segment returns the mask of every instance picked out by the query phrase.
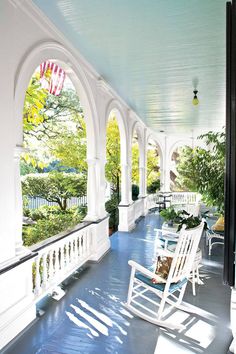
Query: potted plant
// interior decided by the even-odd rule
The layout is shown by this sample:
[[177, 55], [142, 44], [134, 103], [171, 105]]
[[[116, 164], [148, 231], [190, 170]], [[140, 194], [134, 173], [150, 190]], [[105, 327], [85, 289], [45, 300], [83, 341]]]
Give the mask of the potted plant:
[[174, 224], [178, 224], [178, 223], [180, 220], [180, 214], [179, 210], [177, 213], [173, 207], [169, 207], [169, 208], [164, 209], [160, 211], [160, 215], [162, 216], [164, 220], [170, 227], [174, 226]]
[[171, 227], [175, 226], [178, 233], [184, 224], [185, 226], [186, 224], [186, 229], [188, 229], [196, 227], [201, 223], [201, 219], [199, 217], [191, 215], [187, 212], [184, 210], [175, 211], [173, 207], [168, 207], [170, 208], [164, 209], [160, 212], [160, 214], [164, 219], [165, 222]]
[[[181, 220], [180, 220], [178, 225], [177, 232], [180, 231], [183, 225], [186, 225], [186, 229], [189, 229], [197, 227], [201, 223], [201, 219], [197, 216], [190, 215], [190, 214], [183, 210], [182, 212], [182, 216]], [[205, 223], [204, 229], [208, 228], [207, 227], [207, 224]]]

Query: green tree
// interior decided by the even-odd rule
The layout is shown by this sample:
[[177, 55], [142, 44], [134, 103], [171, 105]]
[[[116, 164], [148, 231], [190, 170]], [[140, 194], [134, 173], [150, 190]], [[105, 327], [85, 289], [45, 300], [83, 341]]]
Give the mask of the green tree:
[[177, 167], [178, 174], [177, 181], [180, 186], [186, 187], [191, 191], [200, 193], [208, 206], [216, 206], [221, 213], [224, 209], [224, 183], [225, 161], [225, 132], [214, 132], [210, 131], [209, 133], [200, 136], [199, 138], [205, 141], [207, 148], [198, 147], [192, 148], [187, 146], [181, 150]]
[[78, 197], [82, 196], [86, 194], [86, 181], [84, 177], [79, 174], [58, 172], [52, 172], [54, 173], [35, 174], [31, 174], [26, 176], [22, 178], [22, 184], [23, 196], [35, 197], [39, 197], [45, 199], [50, 202], [56, 202], [62, 210], [67, 210], [67, 200], [73, 197]]
[[26, 93], [24, 109], [24, 145], [30, 151], [22, 155], [22, 159], [26, 164], [30, 165], [34, 168], [38, 167], [42, 169], [49, 163], [57, 159], [61, 160], [61, 164], [68, 168], [73, 167], [81, 171], [86, 173], [87, 168], [86, 161], [86, 134], [85, 123], [83, 117], [83, 113], [80, 101], [74, 89], [69, 87], [64, 88], [58, 96], [53, 95], [42, 89], [39, 79], [39, 73], [36, 72], [33, 76]]
[[132, 147], [132, 183], [136, 185], [139, 185], [139, 146], [136, 136], [133, 140]]
[[155, 184], [159, 183], [156, 181], [160, 181], [160, 171], [159, 162], [160, 164], [158, 150], [155, 148], [151, 149], [148, 149], [147, 154], [147, 187], [151, 186], [153, 183]]
[[32, 77], [30, 81], [29, 85], [26, 91], [24, 106], [23, 113], [23, 119], [24, 133], [25, 135], [29, 134], [33, 134], [37, 127], [43, 123], [45, 119], [45, 115], [43, 110], [45, 106], [48, 95], [47, 90], [43, 89], [40, 82], [40, 75], [37, 71]]
[[105, 168], [106, 178], [111, 185], [112, 191], [117, 194], [119, 200], [120, 190], [121, 171], [120, 164], [120, 137], [118, 124], [116, 119], [113, 114], [109, 119], [107, 124], [106, 145], [106, 158], [107, 162]]
[[65, 124], [58, 126], [57, 133], [58, 133], [55, 138], [48, 141], [48, 145], [50, 152], [55, 158], [59, 160], [61, 165], [65, 167], [72, 168], [76, 168], [80, 173], [87, 174], [87, 170], [86, 153], [87, 149], [86, 134], [86, 127], [85, 122], [82, 116], [78, 113], [72, 117], [70, 122], [74, 124], [67, 125]]

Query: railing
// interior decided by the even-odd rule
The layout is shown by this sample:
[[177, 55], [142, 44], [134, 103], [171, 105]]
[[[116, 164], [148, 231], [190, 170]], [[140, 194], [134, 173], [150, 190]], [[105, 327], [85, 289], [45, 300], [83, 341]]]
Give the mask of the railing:
[[32, 290], [34, 294], [35, 301], [37, 301], [48, 293], [52, 292], [54, 288], [69, 276], [89, 259], [92, 253], [92, 239], [93, 227], [91, 223], [88, 223], [80, 229], [72, 232], [68, 235], [60, 235], [50, 238], [50, 242], [46, 244], [42, 243], [36, 246], [32, 247], [31, 250], [38, 253], [32, 264], [32, 272], [33, 276], [32, 283]]
[[[31, 209], [36, 209], [43, 205], [53, 206], [58, 205], [56, 202], [50, 202], [45, 199], [37, 197], [38, 198], [28, 197], [27, 196], [28, 204], [28, 208]], [[67, 200], [67, 207], [78, 206], [83, 206], [87, 205], [87, 196], [83, 196], [78, 198], [77, 197], [73, 197]]]
[[194, 216], [198, 216], [200, 212], [200, 196], [198, 193], [190, 192], [176, 192], [172, 193], [172, 198], [171, 203], [176, 211], [180, 210], [184, 210], [190, 214]]
[[157, 194], [149, 194], [147, 197], [147, 209], [149, 210], [153, 208], [156, 208], [157, 206], [157, 198], [158, 200]]
[[143, 215], [144, 206], [143, 203], [143, 199], [139, 199], [135, 201], [134, 204], [134, 219], [136, 220], [141, 216]]
[[177, 205], [178, 204], [195, 204], [199, 202], [200, 198], [199, 194], [194, 192], [172, 192], [171, 195], [171, 204]]

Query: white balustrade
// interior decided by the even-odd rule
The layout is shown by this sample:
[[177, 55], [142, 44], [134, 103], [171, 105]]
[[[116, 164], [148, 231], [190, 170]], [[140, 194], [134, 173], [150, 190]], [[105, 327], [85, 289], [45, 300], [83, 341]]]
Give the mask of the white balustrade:
[[156, 204], [157, 200], [157, 194], [149, 194], [147, 197], [147, 209], [149, 210], [158, 206]]
[[139, 199], [135, 201], [134, 204], [134, 212], [135, 220], [136, 220], [141, 216], [143, 215], [143, 199]]
[[91, 257], [92, 251], [92, 229], [91, 224], [62, 238], [52, 242], [38, 250], [33, 250], [38, 253], [32, 264], [32, 271], [33, 275], [32, 288], [36, 302], [37, 301], [48, 293], [52, 292], [54, 288], [81, 266]]
[[171, 203], [175, 205], [182, 204], [195, 204], [199, 202], [200, 198], [199, 194], [194, 192], [172, 192], [171, 194], [172, 198]]

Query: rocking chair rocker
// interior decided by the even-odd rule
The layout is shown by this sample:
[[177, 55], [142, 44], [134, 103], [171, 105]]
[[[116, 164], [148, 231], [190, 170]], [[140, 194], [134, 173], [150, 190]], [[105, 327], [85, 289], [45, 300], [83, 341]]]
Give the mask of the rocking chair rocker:
[[160, 251], [163, 256], [172, 257], [171, 263], [168, 275], [165, 279], [154, 272], [131, 260], [127, 263], [131, 266], [131, 273], [127, 301], [126, 305], [129, 310], [141, 318], [159, 326], [174, 329], [181, 330], [186, 327], [181, 324], [173, 323], [163, 318], [174, 308], [192, 313], [196, 312], [194, 308], [181, 305], [181, 304], [192, 268], [204, 226], [204, 221], [199, 226], [192, 229], [186, 230], [184, 226], [182, 227], [176, 247], [175, 252], [170, 252], [167, 250]]

